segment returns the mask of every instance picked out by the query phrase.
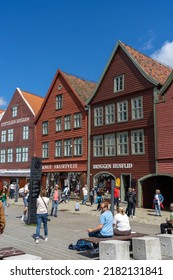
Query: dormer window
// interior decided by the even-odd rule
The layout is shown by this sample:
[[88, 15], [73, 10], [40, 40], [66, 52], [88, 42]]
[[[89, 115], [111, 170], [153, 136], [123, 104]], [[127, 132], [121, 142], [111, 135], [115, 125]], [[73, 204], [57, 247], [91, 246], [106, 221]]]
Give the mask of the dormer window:
[[121, 75], [114, 78], [114, 93], [116, 93], [124, 90], [124, 75]]

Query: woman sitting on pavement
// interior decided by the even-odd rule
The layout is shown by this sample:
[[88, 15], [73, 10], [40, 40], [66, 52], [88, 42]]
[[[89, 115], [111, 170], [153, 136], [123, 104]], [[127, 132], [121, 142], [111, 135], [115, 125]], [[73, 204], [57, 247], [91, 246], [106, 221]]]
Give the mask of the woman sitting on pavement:
[[114, 235], [124, 236], [132, 234], [131, 233], [131, 229], [128, 216], [127, 215], [125, 212], [123, 207], [119, 207], [118, 209], [118, 213], [114, 216]]

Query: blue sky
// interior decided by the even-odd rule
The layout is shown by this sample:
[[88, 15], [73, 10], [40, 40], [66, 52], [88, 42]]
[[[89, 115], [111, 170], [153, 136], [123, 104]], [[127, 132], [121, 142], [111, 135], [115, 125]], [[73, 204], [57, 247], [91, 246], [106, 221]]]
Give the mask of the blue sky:
[[125, 0], [121, 1], [111, 0], [23, 0], [0, 0], [0, 109], [6, 109], [17, 87], [21, 89], [38, 95], [44, 97], [46, 94], [57, 70], [60, 69], [68, 73], [97, 82], [99, 80], [117, 41], [120, 40], [141, 52], [173, 67], [173, 31], [172, 33], [173, 19], [172, 15], [173, 7], [173, 0], [144, 0]]

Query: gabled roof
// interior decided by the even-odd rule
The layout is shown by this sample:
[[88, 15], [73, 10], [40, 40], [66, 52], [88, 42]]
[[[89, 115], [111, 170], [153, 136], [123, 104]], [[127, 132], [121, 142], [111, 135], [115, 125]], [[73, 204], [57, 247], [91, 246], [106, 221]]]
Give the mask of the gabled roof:
[[163, 86], [158, 93], [158, 94], [163, 95], [164, 95], [165, 92], [173, 81], [173, 71], [172, 71], [167, 80]]
[[125, 44], [120, 41], [118, 41], [107, 64], [103, 72], [99, 82], [96, 90], [94, 94], [90, 100], [91, 101], [100, 85], [104, 76], [107, 71], [109, 66], [117, 51], [119, 47], [124, 51], [129, 58], [134, 64], [144, 77], [149, 81], [155, 85], [163, 85], [166, 81], [173, 69], [171, 67], [167, 66], [166, 66], [151, 58], [139, 52], [133, 48]]
[[28, 92], [22, 90], [21, 91], [18, 87], [17, 90], [22, 97], [25, 101], [30, 109], [33, 113], [35, 115], [37, 114], [44, 100], [44, 98]]
[[86, 80], [70, 74], [68, 74], [58, 69], [53, 80], [47, 93], [43, 103], [36, 118], [35, 122], [37, 121], [45, 105], [53, 87], [59, 75], [61, 75], [64, 79], [66, 83], [70, 88], [74, 94], [78, 99], [80, 103], [84, 106], [87, 104], [87, 100], [92, 96], [96, 88], [96, 83], [94, 82], [88, 81]]
[[88, 97], [89, 99], [95, 90], [96, 88], [96, 83], [94, 82], [89, 81], [82, 78], [80, 78], [76, 76], [69, 74], [66, 73], [61, 71], [61, 72], [66, 79], [73, 90], [78, 96], [81, 99], [86, 103], [88, 99]]

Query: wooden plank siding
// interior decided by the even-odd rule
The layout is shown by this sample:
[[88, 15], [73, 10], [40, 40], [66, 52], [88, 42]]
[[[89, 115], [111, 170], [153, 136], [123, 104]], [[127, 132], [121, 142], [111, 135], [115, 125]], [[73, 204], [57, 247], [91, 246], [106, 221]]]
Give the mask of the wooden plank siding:
[[171, 83], [170, 87], [166, 90], [165, 95], [164, 101], [163, 102], [159, 102], [156, 106], [157, 131], [157, 147], [158, 151], [157, 154], [158, 168], [158, 172], [163, 173], [169, 174], [173, 174], [173, 112], [173, 83]]

